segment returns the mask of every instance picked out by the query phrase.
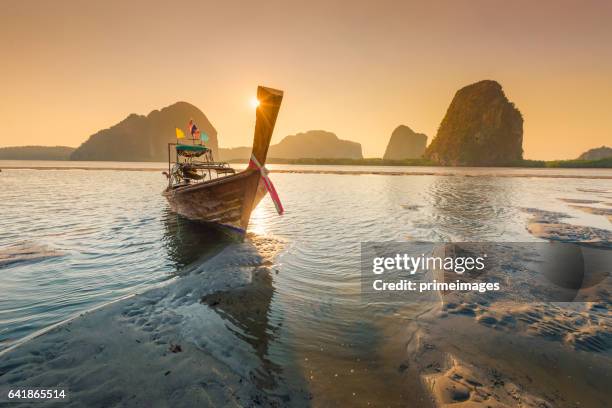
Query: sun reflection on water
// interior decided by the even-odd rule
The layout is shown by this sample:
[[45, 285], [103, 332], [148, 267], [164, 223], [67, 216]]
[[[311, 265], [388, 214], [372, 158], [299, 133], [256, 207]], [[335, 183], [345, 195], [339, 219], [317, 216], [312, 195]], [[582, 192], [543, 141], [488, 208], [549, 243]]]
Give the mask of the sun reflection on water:
[[248, 229], [249, 231], [258, 235], [265, 235], [267, 231], [267, 219], [269, 215], [265, 205], [261, 202], [252, 212]]

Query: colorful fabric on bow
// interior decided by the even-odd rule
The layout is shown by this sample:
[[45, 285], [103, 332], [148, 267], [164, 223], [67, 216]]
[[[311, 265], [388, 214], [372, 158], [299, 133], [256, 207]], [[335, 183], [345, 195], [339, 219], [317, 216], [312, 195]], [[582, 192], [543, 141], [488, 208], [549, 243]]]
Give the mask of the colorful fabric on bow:
[[274, 186], [272, 182], [268, 176], [268, 171], [265, 166], [261, 166], [257, 160], [254, 155], [252, 155], [249, 164], [249, 168], [253, 168], [259, 170], [261, 178], [275, 205], [278, 214], [281, 215], [284, 213], [284, 209]]

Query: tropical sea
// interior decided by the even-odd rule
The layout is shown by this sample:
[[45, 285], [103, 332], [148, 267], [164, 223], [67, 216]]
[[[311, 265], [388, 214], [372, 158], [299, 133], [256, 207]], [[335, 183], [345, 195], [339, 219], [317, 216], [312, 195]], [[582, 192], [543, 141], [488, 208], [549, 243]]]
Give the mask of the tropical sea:
[[[368, 241], [459, 242], [463, 241], [538, 242], [555, 236], [552, 230], [545, 237], [532, 228], [534, 214], [557, 214], [556, 222], [571, 226], [573, 240], [593, 241], [610, 251], [612, 239], [612, 169], [538, 169], [312, 166], [270, 165], [272, 178], [286, 211], [281, 217], [268, 197], [252, 213], [248, 242], [274, 245], [271, 272], [251, 317], [248, 307], [235, 312], [221, 300], [201, 304], [203, 325], [194, 344], [231, 366], [230, 352], [253, 363], [240, 374], [254, 378], [271, 397], [301, 394], [292, 401], [321, 406], [359, 400], [362, 405], [400, 405], [429, 398], [427, 393], [404, 387], [412, 367], [408, 354], [410, 333], [421, 312], [414, 308], [401, 309], [366, 303], [360, 295], [360, 243]], [[0, 351], [19, 344], [39, 331], [117, 299], [178, 281], [195, 268], [202, 270], [222, 256], [231, 264], [242, 249], [222, 234], [180, 218], [170, 212], [161, 193], [165, 186], [164, 163], [0, 162]], [[430, 340], [420, 341], [457, 359], [429, 373], [438, 376], [457, 366], [477, 374], [480, 367], [496, 364], [529, 398], [541, 398], [558, 406], [574, 406], [573, 397], [589, 392], [591, 401], [602, 401], [611, 394], [603, 385], [608, 379], [611, 360], [609, 316], [597, 317], [604, 345], [581, 350], [559, 336], [534, 336], [527, 332], [516, 344], [545, 350], [546, 357], [517, 356], [515, 349], [496, 346], [509, 340], [509, 333], [477, 323], [468, 316], [430, 322], [423, 331]], [[524, 376], [533, 371], [528, 362], [541, 359], [555, 362], [556, 374], [532, 373], [536, 386], [530, 389]], [[462, 338], [460, 326], [468, 326], [479, 339], [470, 346]], [[436, 331], [442, 326], [457, 334], [454, 344]], [[570, 381], [561, 377], [574, 376], [576, 392], [561, 391]], [[201, 273], [202, 286], [213, 285], [213, 277]], [[466, 385], [470, 401], [479, 390]], [[441, 396], [437, 398], [461, 401], [462, 396]], [[591, 320], [596, 312], [580, 311]], [[214, 331], [204, 329], [215, 319]], [[547, 395], [537, 395], [536, 389], [547, 391]], [[488, 395], [497, 395], [493, 384]]]

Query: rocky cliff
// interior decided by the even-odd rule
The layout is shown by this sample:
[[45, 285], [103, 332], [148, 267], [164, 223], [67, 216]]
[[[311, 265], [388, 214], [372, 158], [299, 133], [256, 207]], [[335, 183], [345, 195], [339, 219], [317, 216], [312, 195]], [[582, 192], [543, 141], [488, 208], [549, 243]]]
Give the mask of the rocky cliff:
[[436, 136], [426, 151], [425, 157], [444, 165], [459, 165], [490, 166], [509, 164], [522, 159], [523, 119], [521, 113], [506, 97], [499, 83], [490, 80], [486, 80], [469, 85], [457, 91], [441, 123]]
[[396, 160], [420, 158], [425, 151], [427, 140], [427, 136], [424, 134], [416, 133], [411, 129], [404, 125], [400, 125], [393, 131], [385, 152], [383, 159], [386, 160]]
[[595, 148], [591, 149], [585, 152], [578, 157], [578, 160], [597, 160], [612, 157], [612, 148], [605, 146], [601, 146], [603, 147]]
[[107, 129], [102, 130], [93, 135], [70, 155], [71, 160], [143, 161], [167, 161], [167, 143], [176, 141], [175, 128], [179, 127], [187, 133], [186, 129], [188, 121], [192, 118], [200, 129], [208, 134], [210, 140], [205, 144], [213, 150], [213, 154], [217, 157], [218, 149], [217, 132], [202, 111], [187, 102], [179, 102], [159, 110], [154, 110], [146, 116], [134, 114], [129, 115], [126, 119]]
[[[278, 144], [271, 145], [268, 154], [268, 158], [287, 159], [314, 158], [352, 158], [359, 159], [363, 158], [361, 144], [354, 142], [340, 139], [333, 133], [321, 130], [313, 130], [284, 137]], [[251, 147], [237, 147], [229, 149], [220, 149], [221, 160], [249, 159], [251, 152]]]

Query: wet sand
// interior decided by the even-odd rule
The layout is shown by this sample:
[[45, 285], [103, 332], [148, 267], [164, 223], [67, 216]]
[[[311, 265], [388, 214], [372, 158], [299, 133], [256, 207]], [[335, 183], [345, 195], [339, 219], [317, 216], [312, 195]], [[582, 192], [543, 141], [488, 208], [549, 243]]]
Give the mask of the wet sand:
[[429, 326], [418, 354], [418, 362], [425, 365], [424, 379], [434, 396], [438, 406], [467, 407], [574, 407], [578, 406], [593, 407], [603, 407], [607, 405], [610, 395], [607, 385], [610, 381], [609, 367], [612, 361], [609, 354], [570, 351], [558, 342], [518, 331], [497, 330], [467, 316], [450, 316]]
[[[279, 241], [260, 239], [244, 244], [231, 245], [225, 249], [233, 252], [230, 259], [222, 253], [180, 277], [147, 292], [120, 300], [81, 315], [69, 321], [32, 336], [25, 341], [0, 353], [0, 387], [12, 386], [21, 388], [42, 387], [65, 388], [70, 399], [61, 406], [157, 406], [164, 407], [219, 406], [281, 406], [291, 400], [297, 404], [306, 396], [264, 392], [260, 377], [253, 378], [252, 372], [258, 370], [266, 374], [271, 367], [258, 367], [259, 361], [249, 358], [249, 354], [220, 339], [216, 343], [211, 333], [223, 328], [215, 326], [223, 323], [210, 308], [227, 306], [227, 296], [221, 304], [207, 305], [203, 299], [211, 299], [212, 294], [239, 288], [250, 288], [259, 295], [267, 288], [266, 275], [271, 273], [272, 260], [279, 249]], [[264, 309], [266, 296], [249, 296], [243, 307]], [[37, 406], [54, 406], [59, 403], [50, 401], [36, 402]], [[29, 403], [15, 403], [10, 406], [29, 406]]]
[[579, 205], [571, 205], [572, 208], [591, 214], [605, 216], [612, 224], [612, 209], [605, 208], [591, 207]]
[[[609, 403], [610, 394], [608, 385], [612, 379], [609, 368], [612, 363], [612, 317], [609, 312], [609, 301], [561, 303], [508, 300], [505, 294], [514, 292], [532, 278], [513, 275], [513, 290], [507, 290], [499, 299], [482, 297], [471, 292], [439, 293], [439, 303], [419, 319], [417, 333], [406, 346], [410, 366], [414, 366], [439, 407], [604, 407]], [[437, 280], [455, 279], [456, 275], [448, 272], [432, 271]], [[435, 249], [447, 254], [451, 244]], [[610, 291], [604, 297], [610, 299]]]
[[43, 245], [29, 245], [26, 243], [19, 243], [4, 248], [0, 248], [0, 267], [14, 263], [23, 262], [34, 261], [47, 258], [62, 256], [62, 252], [46, 247]]
[[[609, 399], [610, 365], [612, 361], [612, 320], [606, 303], [596, 302], [561, 304], [487, 301], [470, 293], [433, 293], [428, 301], [407, 307], [408, 320], [398, 318], [398, 313], [380, 318], [370, 330], [380, 335], [372, 338], [371, 354], [377, 358], [367, 359], [364, 350], [355, 350], [355, 359], [339, 358], [333, 350], [296, 356], [290, 367], [281, 367], [269, 359], [270, 329], [266, 315], [273, 294], [272, 275], [276, 273], [273, 259], [282, 246], [278, 240], [253, 236], [247, 244], [233, 244], [206, 262], [193, 264], [178, 278], [149, 291], [120, 300], [84, 314], [0, 353], [0, 386], [65, 388], [70, 396], [67, 406], [316, 406], [404, 406], [465, 408], [470, 407], [604, 407]], [[235, 335], [243, 339], [249, 350], [223, 336], [225, 322], [230, 321]], [[51, 400], [39, 406], [55, 406]], [[231, 257], [225, 257], [223, 251], [231, 251]], [[448, 250], [446, 244], [436, 250]], [[434, 278], [442, 272], [432, 271]]]
[[612, 231], [605, 229], [585, 226], [575, 225], [562, 221], [570, 217], [567, 214], [542, 210], [533, 208], [524, 208], [523, 211], [531, 216], [527, 229], [531, 234], [539, 238], [553, 241], [572, 242], [580, 242], [587, 243], [592, 246], [604, 248], [612, 248]]

